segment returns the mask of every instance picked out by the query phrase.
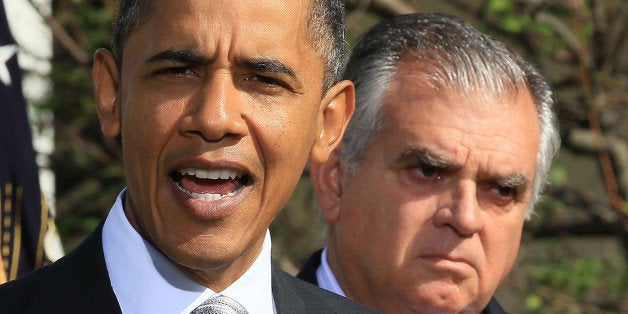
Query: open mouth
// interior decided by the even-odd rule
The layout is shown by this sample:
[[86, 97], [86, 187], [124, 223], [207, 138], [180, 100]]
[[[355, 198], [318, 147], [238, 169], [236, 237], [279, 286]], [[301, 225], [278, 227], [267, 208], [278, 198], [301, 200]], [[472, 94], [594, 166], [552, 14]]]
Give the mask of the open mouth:
[[209, 170], [193, 168], [186, 168], [173, 171], [170, 176], [180, 190], [186, 193], [196, 199], [204, 201], [214, 201], [237, 194], [241, 190], [252, 183], [252, 177], [241, 171], [233, 169], [223, 169]]

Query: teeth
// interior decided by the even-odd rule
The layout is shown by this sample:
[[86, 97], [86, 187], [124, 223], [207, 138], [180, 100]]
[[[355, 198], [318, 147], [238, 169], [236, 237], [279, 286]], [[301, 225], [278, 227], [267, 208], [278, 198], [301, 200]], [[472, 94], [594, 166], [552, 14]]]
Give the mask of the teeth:
[[242, 176], [242, 173], [236, 170], [231, 169], [209, 170], [198, 169], [190, 168], [179, 170], [180, 174], [194, 176], [201, 179], [234, 179]]
[[[200, 179], [221, 179], [225, 180], [238, 178], [244, 175], [242, 172], [236, 170], [230, 169], [208, 170], [193, 168], [185, 168], [177, 171], [182, 175], [186, 175], [193, 176]], [[199, 200], [206, 201], [213, 201], [221, 199], [227, 197], [235, 195], [235, 191], [224, 195], [220, 194], [204, 193], [197, 193], [186, 190], [180, 183], [177, 183], [178, 188], [194, 198]]]
[[181, 184], [177, 183], [178, 188], [194, 198], [199, 200], [206, 201], [213, 201], [221, 199], [225, 197], [234, 196], [236, 192], [231, 192], [225, 195], [208, 193], [199, 193], [191, 192], [185, 189]]
[[210, 193], [205, 194], [201, 194], [190, 192], [188, 192], [193, 198], [204, 201], [213, 201], [221, 199], [225, 197], [232, 196], [235, 194], [233, 192], [226, 195], [216, 194], [208, 194]]

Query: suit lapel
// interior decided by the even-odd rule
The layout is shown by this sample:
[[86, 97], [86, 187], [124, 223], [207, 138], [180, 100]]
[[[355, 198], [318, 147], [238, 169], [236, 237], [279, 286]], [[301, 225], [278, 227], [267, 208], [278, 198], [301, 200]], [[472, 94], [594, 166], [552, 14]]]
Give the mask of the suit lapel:
[[309, 258], [306, 263], [296, 276], [298, 278], [314, 285], [318, 286], [318, 282], [316, 274], [318, 267], [321, 265], [322, 249], [313, 253]]
[[280, 269], [273, 263], [272, 266], [272, 291], [275, 307], [278, 314], [287, 313], [298, 313], [302, 312], [306, 309], [306, 305], [301, 297], [296, 293], [290, 280], [292, 277]]

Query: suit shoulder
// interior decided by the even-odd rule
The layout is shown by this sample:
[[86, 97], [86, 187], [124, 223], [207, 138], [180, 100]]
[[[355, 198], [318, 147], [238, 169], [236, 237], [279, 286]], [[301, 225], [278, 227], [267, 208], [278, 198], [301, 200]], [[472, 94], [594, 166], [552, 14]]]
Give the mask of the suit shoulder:
[[493, 297], [492, 297], [489, 302], [485, 309], [482, 312], [482, 314], [508, 314], [501, 306], [497, 300]]
[[[273, 274], [274, 278], [273, 283], [273, 293], [277, 298], [277, 294], [286, 293], [292, 293], [296, 295], [294, 297], [299, 299], [301, 308], [297, 311], [303, 313], [378, 313], [365, 307], [346, 298], [294, 277], [278, 269], [274, 269]], [[300, 305], [293, 300], [292, 305]], [[288, 313], [293, 311], [284, 311]]]
[[50, 291], [50, 294], [54, 294], [59, 290], [55, 289], [48, 289], [48, 282], [55, 282], [54, 278], [54, 274], [55, 267], [50, 264], [19, 278], [0, 285], [0, 309], [0, 313], [23, 313], [28, 311], [26, 309], [30, 308], [34, 298], [42, 292], [40, 290]]
[[15, 280], [6, 283], [0, 286], [0, 313], [79, 313], [96, 312], [119, 313], [120, 311], [110, 282], [103, 255], [99, 228], [89, 236], [75, 249], [54, 263], [43, 267]]

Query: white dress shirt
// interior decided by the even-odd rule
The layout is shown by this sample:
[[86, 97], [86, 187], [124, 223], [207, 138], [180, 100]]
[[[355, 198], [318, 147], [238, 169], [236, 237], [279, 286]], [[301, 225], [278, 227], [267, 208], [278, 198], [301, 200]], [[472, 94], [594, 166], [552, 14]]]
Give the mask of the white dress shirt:
[[103, 229], [103, 247], [106, 265], [114, 292], [123, 313], [188, 313], [209, 298], [221, 294], [236, 300], [251, 313], [274, 313], [275, 309], [272, 292], [271, 275], [271, 241], [269, 232], [267, 231], [260, 254], [248, 270], [238, 279], [219, 294], [192, 280], [177, 268], [173, 262], [150, 244], [132, 227], [124, 213], [123, 202], [126, 190], [122, 190], [106, 219]]
[[346, 297], [344, 292], [338, 283], [336, 278], [331, 270], [327, 261], [327, 254], [329, 248], [325, 247], [322, 253], [321, 258], [321, 263], [316, 272], [317, 282], [318, 280], [318, 286], [322, 288], [340, 295]]

